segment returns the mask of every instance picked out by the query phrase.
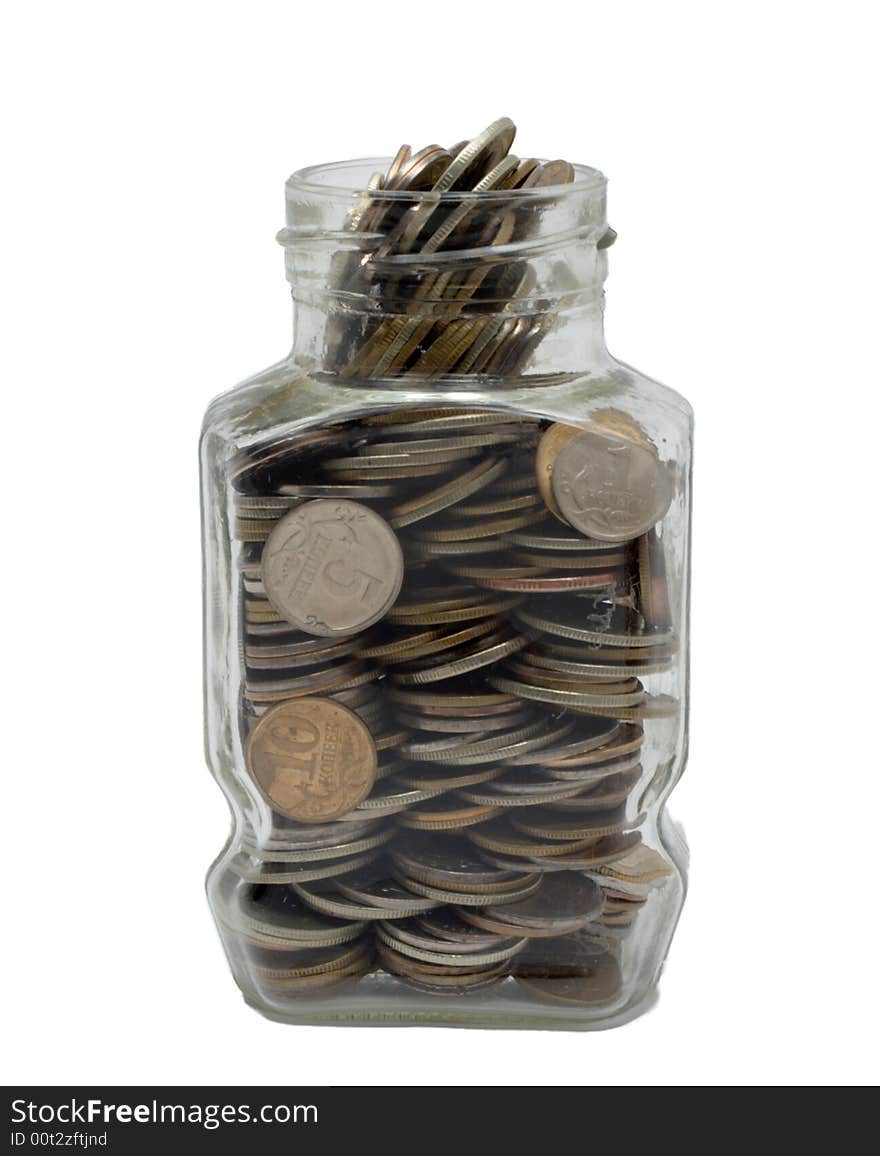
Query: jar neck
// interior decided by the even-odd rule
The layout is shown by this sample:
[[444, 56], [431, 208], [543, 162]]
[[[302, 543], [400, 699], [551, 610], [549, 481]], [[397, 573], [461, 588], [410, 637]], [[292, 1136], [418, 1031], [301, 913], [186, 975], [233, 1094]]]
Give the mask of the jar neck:
[[[382, 171], [383, 160], [335, 166], [295, 173], [287, 185], [287, 227], [280, 233], [294, 305], [293, 360], [306, 371], [349, 386], [429, 383], [472, 388], [529, 384], [555, 375], [580, 375], [607, 358], [603, 325], [604, 284], [607, 268], [604, 177], [592, 170], [578, 169], [574, 183], [537, 190], [480, 194], [395, 194], [367, 189], [370, 167]], [[353, 187], [328, 182], [344, 178]]]

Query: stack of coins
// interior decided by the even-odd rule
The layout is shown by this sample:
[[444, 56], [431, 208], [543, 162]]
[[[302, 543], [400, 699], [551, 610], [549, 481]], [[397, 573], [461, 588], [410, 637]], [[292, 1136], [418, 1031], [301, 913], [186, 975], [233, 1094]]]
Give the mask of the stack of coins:
[[[651, 894], [672, 873], [665, 856], [642, 839], [643, 743], [652, 721], [675, 717], [677, 701], [651, 688], [676, 662], [677, 645], [665, 574], [662, 520], [672, 498], [672, 479], [655, 446], [628, 414], [607, 408], [578, 428], [499, 409], [465, 409], [443, 404], [338, 421], [242, 450], [230, 464], [229, 517], [238, 572], [241, 740], [249, 779], [270, 817], [259, 831], [248, 829], [230, 859], [223, 918], [254, 981], [276, 997], [321, 992], [378, 972], [426, 993], [460, 995], [515, 978], [529, 996], [585, 1005], [613, 1001], [620, 989], [619, 949]], [[455, 248], [491, 249], [528, 229], [528, 218], [495, 201], [449, 207], [441, 200], [403, 208], [382, 190], [499, 190], [571, 181], [572, 166], [511, 158], [512, 124], [502, 120], [468, 144], [400, 153], [353, 209], [348, 228], [363, 234], [366, 259], [339, 258], [337, 283], [389, 300], [420, 293], [443, 310], [337, 323], [329, 362], [343, 378], [516, 372], [553, 319], [460, 315], [475, 299], [517, 294], [509, 265], [471, 267], [467, 283], [437, 274], [413, 288], [395, 256]]]

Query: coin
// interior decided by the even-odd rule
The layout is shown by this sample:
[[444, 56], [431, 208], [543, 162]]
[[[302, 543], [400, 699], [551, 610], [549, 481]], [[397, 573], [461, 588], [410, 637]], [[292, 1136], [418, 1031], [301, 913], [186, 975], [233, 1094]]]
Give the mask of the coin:
[[546, 811], [541, 807], [536, 807], [523, 814], [511, 814], [511, 822], [515, 829], [535, 839], [571, 842], [613, 834], [626, 828], [636, 826], [638, 820], [627, 820], [624, 806], [618, 806], [609, 811], [577, 813]]
[[360, 921], [388, 920], [394, 918], [404, 918], [422, 913], [438, 906], [440, 902], [429, 897], [421, 897], [413, 894], [411, 902], [405, 907], [391, 908], [372, 903], [368, 904], [357, 902], [337, 891], [319, 889], [309, 884], [294, 884], [294, 888], [298, 896], [310, 907], [323, 914], [343, 919], [352, 919]]
[[390, 924], [386, 929], [380, 923], [375, 930], [380, 941], [400, 954], [407, 956], [417, 961], [447, 969], [461, 967], [470, 970], [483, 966], [490, 966], [512, 958], [527, 945], [526, 938], [515, 939], [510, 944], [498, 949], [481, 952], [457, 953], [446, 951], [429, 950], [412, 944], [394, 933], [394, 925]]
[[612, 741], [620, 733], [621, 725], [612, 721], [586, 719], [579, 722], [574, 732], [566, 736], [564, 741], [546, 745], [538, 750], [518, 754], [505, 760], [506, 766], [538, 765], [545, 766], [550, 761], [556, 762], [581, 756], [602, 748]]
[[561, 599], [554, 601], [552, 607], [537, 609], [533, 600], [528, 607], [520, 606], [513, 611], [513, 616], [525, 625], [562, 637], [608, 647], [617, 646], [631, 649], [664, 645], [672, 642], [673, 636], [671, 630], [646, 628], [640, 616], [633, 617], [627, 612], [612, 606], [604, 614], [602, 606], [591, 608], [588, 604], [564, 603]]
[[302, 864], [276, 864], [244, 852], [236, 855], [229, 862], [230, 869], [239, 875], [242, 879], [252, 883], [264, 883], [276, 885], [306, 883], [328, 879], [355, 869], [371, 861], [376, 852], [368, 852], [338, 860], [309, 862]]
[[[594, 838], [588, 838], [573, 845], [568, 843], [553, 844], [550, 840], [545, 844], [535, 842], [533, 846], [538, 848], [538, 854], [533, 850], [527, 850], [528, 844], [524, 838], [518, 845], [520, 849], [520, 869], [536, 870], [542, 872], [548, 872], [568, 870], [593, 871], [624, 858], [642, 839], [637, 831]], [[515, 862], [515, 857], [505, 853], [486, 852], [486, 858], [500, 867], [506, 867]], [[560, 851], [554, 855], [549, 850], [556, 846]]]
[[423, 684], [453, 678], [493, 664], [502, 658], [517, 651], [527, 644], [528, 639], [523, 636], [511, 636], [498, 634], [465, 646], [462, 656], [439, 664], [415, 665], [415, 669], [397, 672], [393, 675], [395, 682], [402, 685]]
[[631, 693], [623, 693], [606, 695], [555, 689], [518, 681], [499, 675], [489, 675], [486, 680], [497, 689], [536, 701], [572, 708], [594, 709], [612, 718], [627, 718], [626, 710], [645, 701], [645, 694], [641, 687]]
[[556, 461], [562, 448], [579, 432], [577, 428], [554, 422], [544, 432], [538, 444], [535, 461], [536, 479], [540, 494], [547, 507], [556, 518], [563, 522], [566, 520], [557, 502], [552, 485], [552, 478]]
[[262, 560], [263, 580], [268, 597], [277, 612], [289, 623], [308, 634], [332, 637], [356, 633], [382, 618], [397, 598], [403, 580], [403, 556], [396, 536], [384, 520], [369, 507], [347, 500], [318, 499], [301, 504], [278, 521], [266, 543]]
[[237, 877], [231, 875], [232, 880], [239, 885], [237, 890], [226, 890], [220, 916], [223, 921], [253, 942], [280, 947], [300, 946], [327, 947], [348, 942], [360, 936], [367, 924], [361, 921], [346, 921], [329, 918], [313, 911], [301, 903], [293, 892], [286, 886], [240, 884]]
[[376, 499], [393, 497], [396, 493], [396, 487], [388, 484], [285, 484], [278, 486], [278, 494], [297, 496], [301, 498], [324, 499]]
[[[460, 907], [482, 907], [486, 901], [486, 895], [482, 893], [453, 890], [422, 883], [406, 874], [399, 873], [395, 876], [403, 886], [417, 895]], [[508, 891], [501, 893], [495, 892], [492, 896], [493, 906], [516, 902], [527, 897], [537, 890], [541, 883], [540, 875], [514, 881]]]
[[344, 967], [340, 967], [317, 974], [303, 976], [265, 977], [255, 973], [254, 979], [258, 986], [264, 988], [273, 993], [294, 993], [298, 996], [320, 993], [328, 989], [334, 989], [360, 978], [371, 970], [374, 956], [372, 950], [368, 949], [362, 952]]
[[446, 985], [458, 987], [467, 982], [467, 977], [484, 978], [488, 975], [506, 974], [509, 966], [507, 961], [487, 966], [470, 963], [456, 965], [427, 963], [418, 961], [388, 946], [380, 941], [377, 945], [378, 954], [387, 970], [395, 975], [417, 978], [432, 985]]
[[393, 527], [401, 528], [422, 520], [452, 506], [478, 492], [499, 476], [505, 468], [505, 462], [487, 457], [457, 478], [418, 497], [399, 504], [392, 508], [390, 522]]
[[324, 823], [354, 810], [369, 794], [376, 777], [377, 756], [369, 730], [354, 713], [338, 703], [318, 698], [302, 698], [279, 704], [262, 716], [249, 736], [245, 750], [245, 758], [250, 774], [273, 809], [288, 817], [307, 823]]
[[673, 869], [660, 852], [644, 844], [640, 843], [615, 861], [597, 865], [596, 870], [604, 883], [607, 880], [612, 882], [614, 887], [626, 894], [643, 895], [648, 890], [673, 874]]
[[468, 844], [457, 838], [416, 838], [404, 835], [396, 841], [392, 853], [392, 859], [398, 868], [428, 883], [444, 886], [450, 883], [467, 885], [472, 887], [511, 880], [510, 872], [501, 872], [487, 864]]
[[415, 790], [434, 790], [450, 791], [457, 788], [473, 786], [490, 780], [500, 773], [500, 768], [490, 767], [459, 774], [456, 768], [433, 767], [429, 769], [415, 768], [399, 772], [396, 777], [396, 781]]
[[671, 627], [672, 621], [663, 544], [657, 533], [655, 528], [640, 537], [638, 543], [638, 572], [639, 606], [646, 623], [654, 627], [665, 628]]
[[[643, 769], [638, 754], [614, 764], [613, 772], [602, 778], [598, 784], [585, 792], [564, 800], [554, 800], [547, 803], [551, 810], [570, 811], [578, 811], [607, 810], [625, 803], [629, 795], [641, 779]], [[582, 773], [589, 776], [588, 783], [593, 782], [594, 768]], [[576, 772], [569, 772], [570, 776]]]
[[511, 544], [536, 551], [547, 551], [563, 553], [572, 552], [581, 553], [589, 551], [600, 551], [606, 553], [615, 546], [606, 542], [593, 541], [573, 532], [569, 527], [547, 525], [539, 528], [540, 532], [533, 530], [526, 532], [519, 531], [506, 535]]
[[666, 513], [672, 498], [670, 475], [654, 452], [640, 444], [591, 429], [581, 432], [566, 442], [559, 451], [552, 469], [551, 479], [554, 499], [565, 520], [590, 538], [609, 542], [619, 542], [635, 538], [655, 525]]
[[[439, 907], [429, 913], [415, 917], [413, 922], [431, 936], [433, 941], [449, 943], [454, 951], [461, 953], [468, 953], [474, 950], [489, 950], [496, 946], [500, 946], [509, 941], [510, 937], [485, 931], [465, 921], [453, 907]], [[398, 927], [402, 935], [406, 926], [399, 923]]]
[[547, 783], [540, 784], [542, 790], [535, 793], [533, 784], [520, 782], [516, 785], [520, 787], [519, 791], [512, 789], [515, 784], [508, 783], [505, 788], [496, 788], [493, 783], [483, 790], [465, 789], [455, 792], [459, 797], [473, 804], [501, 808], [509, 808], [532, 807], [566, 799], [579, 793], [582, 788], [580, 784], [562, 783], [554, 784], [555, 789], [551, 791]]
[[[552, 190], [576, 178], [571, 164], [511, 157], [512, 123], [502, 119], [469, 143], [401, 150], [344, 207], [328, 276], [340, 302], [370, 301], [370, 310], [340, 309], [329, 319], [314, 373], [319, 382], [410, 378], [412, 390], [380, 408], [374, 391], [342, 420], [235, 452], [226, 508], [238, 602], [230, 665], [249, 772], [273, 811], [248, 811], [229, 861], [231, 882], [219, 913], [231, 950], [276, 1009], [312, 992], [323, 998], [378, 967], [386, 973], [376, 990], [395, 991], [395, 980], [429, 996], [474, 997], [511, 974], [497, 1005], [515, 1015], [526, 996], [584, 1007], [613, 999], [622, 984], [617, 956], [638, 967], [643, 945], [622, 946], [651, 890], [663, 886], [674, 870], [661, 853], [641, 842], [635, 794], [645, 775], [655, 796], [664, 781], [649, 720], [670, 715], [679, 705], [648, 679], [671, 670], [677, 654], [663, 550], [678, 550], [659, 514], [643, 531], [636, 523], [672, 497], [672, 470], [634, 419], [622, 409], [592, 409], [577, 426], [550, 421], [553, 405], [536, 402], [533, 416], [506, 411], [513, 387], [554, 388], [578, 376], [523, 368], [533, 348], [556, 329], [572, 300], [546, 290], [537, 225], [559, 208]], [[365, 790], [339, 806], [326, 796], [341, 789], [353, 763], [309, 714], [314, 733], [277, 711], [302, 711], [311, 701], [337, 708], [360, 725], [353, 748], [364, 760]], [[293, 410], [270, 399], [258, 403], [278, 431]], [[502, 387], [488, 409], [463, 404], [477, 387]], [[433, 399], [417, 389], [440, 376], [456, 391]], [[593, 255], [614, 233], [591, 220]], [[310, 790], [328, 813], [303, 818]]]
[[512, 928], [509, 933], [531, 938], [553, 937], [573, 932], [593, 921], [603, 910], [605, 898], [601, 888], [592, 880], [576, 872], [565, 871], [546, 876], [537, 892], [515, 903], [499, 906], [490, 904], [476, 911], [464, 910], [461, 918], [495, 932], [503, 932], [505, 928]]
[[412, 892], [408, 891], [391, 876], [391, 866], [384, 860], [377, 864], [372, 864], [358, 872], [338, 878], [334, 885], [343, 896], [356, 902], [382, 908], [390, 912], [411, 912], [414, 905]]
[[382, 816], [396, 814], [432, 798], [439, 793], [440, 788], [425, 790], [402, 789], [397, 784], [392, 782], [381, 782], [359, 808], [341, 818], [348, 820], [359, 820], [365, 816]]
[[[317, 864], [326, 860], [346, 858], [383, 845], [388, 842], [393, 833], [391, 827], [349, 841], [314, 847], [291, 846], [274, 849], [267, 849], [242, 843], [242, 851], [267, 863], [306, 863]], [[337, 834], [337, 839], [341, 838], [341, 834]]]
[[499, 808], [492, 806], [470, 804], [444, 796], [439, 798], [432, 799], [419, 806], [409, 808], [399, 816], [398, 822], [403, 827], [421, 831], [446, 832], [457, 832], [484, 822], [499, 812]]
[[621, 991], [622, 979], [619, 964], [612, 954], [605, 952], [586, 962], [579, 959], [576, 965], [581, 973], [571, 974], [553, 974], [545, 976], [516, 975], [517, 983], [531, 994], [552, 1002], [578, 1006], [591, 1006], [607, 1003], [614, 999]]
[[[597, 841], [590, 836], [568, 842], [558, 842], [547, 839], [541, 840], [528, 838], [516, 830], [506, 817], [502, 819], [494, 819], [467, 833], [468, 837], [480, 848], [492, 852], [496, 852], [506, 857], [518, 856], [531, 862], [535, 860], [560, 856], [581, 851]], [[490, 862], [497, 863], [497, 859], [489, 859]]]
[[[514, 947], [519, 941], [515, 938], [486, 933], [461, 920], [451, 908], [439, 908], [427, 915], [391, 922], [380, 922], [376, 927], [383, 929], [398, 942], [436, 953], [442, 957], [478, 955], [482, 953]], [[459, 935], [458, 940], [432, 930], [427, 921], [432, 914], [437, 915], [443, 925], [455, 928]], [[463, 929], [471, 934], [464, 934]], [[450, 958], [451, 963], [457, 962]]]
[[326, 974], [346, 969], [371, 949], [365, 941], [324, 948], [302, 948], [288, 951], [280, 956], [278, 952], [261, 955], [256, 951], [250, 953], [252, 973], [262, 979], [279, 980]]
[[[448, 766], [458, 763], [475, 764], [484, 761], [492, 761], [499, 756], [498, 752], [522, 741], [530, 741], [537, 732], [543, 729], [543, 721], [532, 716], [527, 724], [481, 740], [475, 740], [454, 734], [445, 738], [415, 741], [411, 740], [404, 745], [404, 752], [408, 758], [420, 761], [436, 761]], [[543, 734], [536, 745], [541, 745], [547, 741]]]

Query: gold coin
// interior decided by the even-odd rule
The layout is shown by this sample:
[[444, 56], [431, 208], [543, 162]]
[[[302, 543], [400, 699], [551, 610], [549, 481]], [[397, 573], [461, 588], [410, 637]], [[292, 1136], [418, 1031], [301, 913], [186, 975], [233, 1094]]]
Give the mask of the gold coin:
[[322, 823], [350, 812], [367, 798], [376, 779], [377, 755], [369, 730], [360, 718], [346, 707], [327, 699], [307, 697], [281, 703], [268, 711], [259, 719], [246, 744], [245, 757], [249, 772], [271, 806], [282, 815], [307, 823]]
[[647, 624], [652, 627], [666, 629], [672, 627], [672, 621], [663, 545], [655, 529], [653, 528], [638, 539], [638, 576], [639, 608]]
[[502, 618], [489, 617], [471, 626], [450, 633], [441, 629], [433, 629], [419, 632], [379, 647], [372, 647], [363, 654], [382, 658], [387, 665], [393, 665], [424, 657], [447, 650], [497, 630], [502, 623]]
[[655, 849], [642, 844], [612, 864], [602, 865], [596, 869], [598, 873], [624, 887], [644, 887], [661, 879], [666, 878], [673, 874], [673, 870], [663, 856]]
[[[518, 511], [533, 509], [539, 505], [540, 499], [538, 495], [527, 493], [523, 495], [515, 495], [506, 497], [498, 495], [493, 500], [472, 504], [460, 505], [455, 513], [467, 517], [481, 517], [499, 514], [512, 514]], [[486, 497], [493, 496], [491, 491]]]
[[437, 513], [474, 494], [499, 476], [506, 467], [503, 461], [488, 458], [458, 477], [436, 489], [392, 508], [389, 520], [391, 525], [396, 528], [403, 527]]
[[491, 780], [499, 775], [503, 769], [499, 766], [480, 769], [463, 773], [450, 773], [459, 770], [454, 767], [446, 771], [442, 768], [411, 769], [397, 774], [396, 781], [413, 790], [434, 790], [445, 791], [474, 786]]
[[449, 624], [500, 615], [518, 605], [522, 599], [517, 596], [480, 602], [475, 600], [481, 596], [475, 592], [470, 605], [459, 608], [449, 609], [428, 609], [424, 611], [407, 611], [398, 604], [386, 617], [386, 621], [401, 625], [434, 625]]
[[529, 641], [524, 635], [502, 638], [491, 635], [489, 639], [480, 639], [476, 645], [472, 644], [473, 652], [462, 657], [414, 671], [397, 672], [392, 676], [399, 685], [419, 685], [460, 676], [492, 664], [526, 646]]
[[417, 830], [452, 832], [462, 830], [468, 827], [479, 824], [499, 814], [500, 808], [493, 806], [478, 806], [454, 801], [450, 802], [443, 799], [422, 808], [411, 808], [399, 816], [397, 822], [401, 826]]
[[522, 529], [545, 517], [543, 511], [528, 510], [524, 513], [520, 512], [508, 517], [485, 521], [459, 522], [451, 526], [444, 526], [434, 529], [414, 531], [418, 541], [435, 542], [468, 541], [500, 535], [510, 530]]
[[541, 438], [537, 448], [535, 465], [538, 488], [546, 506], [561, 523], [568, 524], [557, 503], [552, 486], [552, 477], [555, 461], [565, 444], [581, 432], [578, 428], [559, 423], [555, 423], [549, 426]]
[[384, 183], [386, 188], [391, 188], [398, 177], [408, 164], [411, 156], [411, 146], [407, 144], [403, 144], [399, 149], [392, 161], [385, 175]]

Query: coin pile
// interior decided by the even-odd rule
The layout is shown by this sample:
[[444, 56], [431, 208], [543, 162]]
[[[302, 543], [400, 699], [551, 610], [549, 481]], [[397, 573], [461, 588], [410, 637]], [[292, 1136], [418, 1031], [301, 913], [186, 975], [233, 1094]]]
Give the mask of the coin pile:
[[[568, 162], [518, 158], [509, 153], [517, 129], [509, 119], [501, 118], [473, 139], [446, 148], [433, 144], [415, 153], [403, 145], [385, 173], [377, 172], [348, 217], [353, 243], [337, 257], [332, 276], [337, 290], [383, 302], [385, 316], [338, 315], [329, 328], [325, 364], [344, 379], [409, 375], [427, 379], [442, 373], [510, 375], [518, 370], [555, 321], [551, 312], [499, 313], [497, 302], [515, 302], [532, 288], [527, 262], [516, 258], [499, 261], [497, 254], [530, 238], [536, 227], [535, 199], [490, 195], [558, 187], [574, 181], [576, 171]], [[455, 251], [482, 251], [488, 259], [451, 264], [442, 256]], [[599, 242], [605, 247], [615, 236], [610, 229]], [[469, 199], [458, 194], [480, 194]]]
[[[270, 816], [269, 826], [250, 825], [229, 863], [223, 918], [256, 984], [277, 995], [324, 991], [378, 971], [423, 992], [454, 995], [483, 990], [512, 975], [529, 995], [581, 1006], [612, 1001], [620, 990], [619, 948], [651, 894], [672, 872], [665, 857], [643, 840], [639, 800], [646, 724], [676, 715], [676, 700], [651, 690], [651, 680], [673, 669], [677, 646], [665, 575], [661, 521], [672, 498], [672, 479], [654, 444], [629, 415], [609, 407], [578, 428], [510, 411], [436, 405], [332, 422], [243, 449], [230, 464], [229, 521], [238, 573], [242, 740], [247, 771]], [[401, 150], [352, 211], [348, 229], [365, 237], [357, 260], [343, 252], [334, 271], [340, 285], [389, 303], [404, 298], [431, 304], [423, 311], [379, 310], [382, 319], [349, 316], [334, 327], [327, 361], [345, 378], [515, 372], [547, 329], [546, 315], [498, 320], [497, 299], [519, 292], [509, 263], [486, 261], [459, 272], [434, 273], [414, 282], [401, 255], [499, 246], [529, 230], [528, 218], [503, 200], [399, 202], [383, 191], [498, 191], [564, 183], [575, 175], [563, 162], [520, 161], [508, 155], [514, 126], [501, 120], [473, 141], [450, 149]], [[494, 311], [474, 316], [481, 293]]]

